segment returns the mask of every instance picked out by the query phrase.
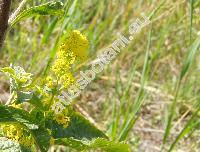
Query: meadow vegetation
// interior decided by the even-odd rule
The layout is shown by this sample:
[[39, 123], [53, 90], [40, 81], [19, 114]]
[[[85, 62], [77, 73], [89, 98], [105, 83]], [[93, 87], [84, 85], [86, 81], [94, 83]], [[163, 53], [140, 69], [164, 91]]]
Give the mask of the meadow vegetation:
[[[32, 83], [39, 83], [53, 72], [51, 67], [55, 64], [60, 46], [74, 29], [80, 31], [87, 39], [90, 46], [88, 54], [88, 58], [77, 62], [76, 65], [72, 65], [74, 75], [78, 74], [80, 70], [87, 70], [98, 54], [105, 48], [112, 44], [118, 37], [117, 33], [127, 34], [130, 24], [143, 13], [151, 19], [151, 23], [142, 29], [134, 38], [131, 42], [128, 47], [124, 48], [114, 61], [107, 66], [71, 104], [67, 112], [68, 117], [72, 120], [78, 119], [81, 113], [80, 122], [73, 122], [76, 126], [78, 131], [84, 129], [78, 126], [82, 123], [87, 123], [86, 117], [94, 126], [90, 124], [84, 133], [77, 135], [73, 132], [73, 137], [78, 139], [85, 138], [89, 140], [94, 137], [100, 137], [95, 140], [87, 143], [77, 141], [70, 138], [61, 139], [63, 131], [55, 133], [56, 144], [64, 145], [78, 151], [99, 148], [106, 151], [133, 151], [158, 152], [163, 151], [192, 152], [200, 152], [200, 52], [200, 0], [114, 0], [60, 0], [64, 4], [54, 11], [46, 9], [47, 14], [40, 10], [39, 12], [29, 11], [29, 16], [11, 20], [9, 26], [3, 48], [0, 53], [0, 67], [12, 77], [19, 85], [28, 83], [31, 74], [33, 74]], [[7, 111], [10, 117], [16, 111], [12, 108], [21, 109], [15, 106], [10, 109], [4, 105], [8, 102], [10, 95], [10, 85], [8, 77], [1, 71], [0, 78], [0, 121], [4, 129], [8, 128], [10, 120], [3, 125], [8, 116], [2, 117]], [[50, 1], [44, 0], [24, 0], [21, 8], [21, 12], [32, 7], [48, 3]], [[18, 82], [12, 74], [15, 65], [21, 67], [26, 71], [20, 70], [25, 79], [25, 82]], [[20, 132], [20, 137], [25, 131], [26, 138], [31, 139], [29, 145], [34, 143], [33, 138], [37, 138], [41, 142], [43, 138], [36, 135], [33, 128], [32, 135], [27, 131], [29, 126]], [[12, 129], [20, 128], [15, 123], [23, 118], [33, 123], [34, 119], [24, 114], [11, 123]], [[20, 1], [13, 1], [10, 11], [14, 12], [20, 5]], [[34, 111], [26, 104], [24, 107], [29, 114], [36, 115], [42, 114]], [[52, 116], [52, 113], [47, 112], [45, 117], [46, 125], [54, 124], [53, 120], [47, 119], [46, 115]], [[67, 128], [71, 121], [67, 119], [59, 123]], [[48, 146], [39, 145], [37, 150], [46, 151]], [[70, 126], [66, 133], [67, 137], [72, 137], [70, 132], [74, 126]], [[68, 148], [53, 146], [54, 149], [62, 149], [69, 150]], [[28, 86], [25, 91], [33, 89], [33, 86]], [[48, 105], [45, 105], [43, 111], [48, 111]], [[8, 67], [12, 64], [12, 69], [6, 69], [3, 67]], [[37, 107], [39, 103], [29, 102]], [[93, 130], [92, 134], [86, 132]], [[54, 135], [55, 125], [52, 130]], [[37, 118], [44, 120], [42, 116]], [[46, 130], [40, 130], [40, 132], [46, 132]], [[44, 139], [50, 141], [50, 137]], [[2, 145], [0, 139], [0, 150]], [[19, 109], [18, 113], [23, 113]], [[43, 142], [47, 145], [51, 143]], [[22, 90], [23, 86], [18, 87]], [[56, 122], [59, 118], [55, 118]], [[79, 112], [74, 114], [74, 111]]]

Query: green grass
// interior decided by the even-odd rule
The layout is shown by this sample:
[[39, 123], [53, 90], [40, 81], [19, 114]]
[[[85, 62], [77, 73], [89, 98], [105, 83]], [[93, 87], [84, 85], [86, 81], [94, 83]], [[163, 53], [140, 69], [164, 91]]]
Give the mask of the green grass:
[[[33, 73], [38, 78], [48, 74], [49, 68], [55, 57], [58, 46], [71, 29], [77, 29], [86, 34], [90, 42], [90, 57], [87, 63], [88, 65], [102, 49], [110, 45], [117, 37], [116, 32], [127, 34], [129, 23], [138, 17], [142, 11], [151, 18], [152, 24], [146, 27], [138, 34], [127, 48], [123, 49], [119, 55], [90, 85], [77, 100], [77, 104], [80, 105], [97, 124], [104, 129], [112, 140], [121, 141], [125, 141], [132, 144], [132, 139], [139, 139], [140, 148], [146, 140], [154, 147], [153, 151], [173, 151], [171, 150], [199, 151], [199, 140], [194, 140], [199, 138], [199, 108], [200, 96], [199, 92], [200, 88], [199, 51], [200, 39], [198, 33], [200, 30], [199, 25], [200, 21], [199, 14], [195, 12], [200, 6], [200, 0], [195, 0], [185, 1], [179, 0], [175, 1], [169, 0], [165, 1], [161, 0], [157, 1], [153, 0], [148, 1], [140, 0], [115, 0], [111, 1], [105, 0], [90, 0], [86, 1], [82, 0], [63, 0], [65, 10], [64, 15], [59, 17], [53, 16], [36, 16], [30, 19], [27, 19], [17, 24], [8, 32], [3, 50], [0, 54], [0, 68], [7, 66], [11, 63], [22, 66], [29, 72]], [[8, 82], [2, 74], [0, 74], [0, 88], [4, 89], [0, 93], [8, 91]], [[28, 0], [23, 9], [48, 2], [47, 0], [36, 1]], [[12, 5], [12, 11], [18, 7], [19, 3], [15, 1]], [[155, 131], [148, 134], [144, 131], [150, 128]], [[76, 72], [81, 68], [87, 70], [88, 66], [80, 66]], [[137, 128], [142, 129], [137, 132]], [[136, 150], [133, 145], [133, 150]]]

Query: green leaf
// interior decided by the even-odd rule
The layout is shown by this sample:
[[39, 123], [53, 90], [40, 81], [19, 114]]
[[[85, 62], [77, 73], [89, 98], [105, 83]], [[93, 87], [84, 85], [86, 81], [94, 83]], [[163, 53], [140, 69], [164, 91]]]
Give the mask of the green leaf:
[[56, 140], [57, 145], [58, 144], [67, 146], [75, 149], [80, 151], [87, 150], [98, 150], [98, 149], [102, 150], [106, 152], [130, 152], [130, 146], [124, 143], [121, 143], [107, 140], [107, 139], [100, 138], [94, 139], [91, 141], [83, 140], [79, 140], [71, 138], [63, 138], [65, 139], [60, 139]]
[[29, 114], [29, 113], [21, 109], [18, 109], [11, 107], [3, 105], [0, 105], [0, 112], [1, 116], [0, 119], [0, 123], [3, 122], [19, 122], [26, 125], [27, 124], [33, 124], [32, 118]]
[[47, 122], [47, 127], [52, 130], [52, 134], [54, 138], [68, 138], [72, 137], [76, 139], [80, 139], [80, 140], [84, 138], [85, 139], [91, 140], [91, 139], [100, 137], [103, 138], [107, 138], [107, 137], [103, 132], [98, 129], [86, 119], [84, 117], [77, 113], [73, 112], [71, 116], [70, 117], [70, 123], [68, 127], [67, 128], [63, 128], [63, 126], [56, 123], [57, 122], [51, 121]]
[[19, 66], [13, 66], [11, 65], [10, 67], [6, 67], [1, 69], [1, 71], [5, 73], [9, 76], [11, 80], [10, 81], [12, 90], [18, 90], [22, 88], [26, 88], [28, 86], [32, 83], [32, 74], [30, 73], [26, 73], [24, 69]]
[[18, 99], [18, 103], [26, 102], [32, 99], [33, 97], [33, 92], [27, 92], [23, 91], [25, 92], [21, 91], [18, 91], [17, 94]]
[[33, 118], [35, 123], [41, 125], [46, 123], [44, 123], [45, 121], [44, 112], [43, 112], [37, 108], [34, 108], [30, 113], [31, 117]]
[[127, 144], [114, 142], [113, 141], [109, 141], [105, 139], [103, 139], [97, 138], [99, 139], [94, 139], [96, 140], [92, 141], [91, 146], [92, 149], [97, 149], [99, 148], [107, 152], [129, 152], [131, 151], [129, 146]]
[[50, 2], [37, 6], [32, 7], [24, 11], [17, 16], [10, 24], [11, 27], [20, 21], [37, 15], [54, 15], [58, 16], [63, 15], [64, 12], [62, 8], [63, 8], [63, 3], [59, 1], [55, 1], [57, 2]]
[[21, 109], [17, 109], [15, 108], [2, 105], [0, 105], [0, 113], [1, 115], [0, 120], [0, 124], [9, 123], [14, 123], [12, 122], [19, 123], [23, 126], [29, 130], [29, 131], [34, 137], [38, 147], [40, 148], [40, 150], [45, 152], [49, 149], [50, 143], [50, 137], [48, 133], [47, 129], [46, 129], [40, 125], [37, 124], [35, 119], [38, 119], [34, 117], [33, 117], [27, 112]]
[[59, 145], [63, 145], [74, 149], [79, 151], [83, 151], [84, 150], [89, 149], [89, 146], [82, 140], [83, 141], [72, 138], [62, 138], [60, 139], [55, 140], [55, 144]]
[[37, 128], [39, 129], [32, 130], [32, 134], [34, 134], [37, 144], [40, 148], [41, 151], [43, 152], [47, 152], [50, 146], [50, 140], [51, 138], [46, 128], [42, 127]]
[[42, 101], [42, 97], [40, 95], [37, 91], [17, 91], [17, 95], [15, 99], [15, 103], [18, 104], [25, 102], [29, 102], [30, 103], [39, 109], [44, 110], [43, 103], [40, 101]]
[[6, 67], [1, 69], [1, 71], [7, 74], [10, 78], [11, 87], [12, 97], [11, 103], [14, 103], [19, 104], [24, 102], [28, 102], [40, 109], [42, 109], [44, 108], [42, 102], [41, 103], [42, 99], [41, 96], [39, 92], [35, 86], [32, 81], [32, 74], [30, 73], [24, 72], [26, 71], [22, 68], [18, 66], [13, 66], [11, 65], [10, 67]]
[[5, 67], [0, 70], [5, 73], [9, 73], [10, 75], [14, 75], [15, 73], [14, 69], [10, 67]]

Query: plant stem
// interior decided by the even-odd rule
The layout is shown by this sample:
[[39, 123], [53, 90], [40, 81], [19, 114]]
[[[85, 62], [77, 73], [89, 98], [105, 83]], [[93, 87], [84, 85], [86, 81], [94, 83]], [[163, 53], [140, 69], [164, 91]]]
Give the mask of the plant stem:
[[11, 0], [0, 0], [0, 51], [1, 49], [2, 48], [5, 37], [6, 31], [8, 27], [9, 11], [10, 13]]
[[11, 15], [8, 21], [9, 25], [11, 24], [9, 23], [13, 23], [12, 22], [19, 14], [25, 5], [28, 0], [23, 0], [19, 5], [15, 12]]

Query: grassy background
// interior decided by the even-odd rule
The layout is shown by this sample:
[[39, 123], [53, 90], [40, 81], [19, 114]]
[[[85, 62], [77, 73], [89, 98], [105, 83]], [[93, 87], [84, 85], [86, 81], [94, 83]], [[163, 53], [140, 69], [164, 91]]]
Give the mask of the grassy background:
[[[153, 14], [151, 20], [151, 24], [144, 28], [135, 38], [127, 48], [123, 49], [117, 59], [107, 66], [105, 70], [100, 74], [96, 78], [82, 93], [80, 97], [76, 99], [77, 103], [76, 107], [80, 111], [101, 128], [105, 130], [111, 139], [120, 141], [125, 140], [132, 145], [133, 150], [152, 152], [164, 150], [165, 151], [169, 150], [170, 146], [176, 145], [175, 151], [194, 152], [200, 151], [200, 124], [199, 120], [200, 86], [200, 56], [199, 49], [191, 48], [191, 45], [198, 45], [200, 34], [200, 0], [167, 0], [163, 2], [160, 0], [100, 0], [62, 0], [65, 6], [65, 15], [58, 18], [53, 16], [37, 17], [25, 20], [16, 25], [8, 33], [3, 51], [0, 54], [0, 67], [8, 66], [11, 62], [15, 65], [20, 65], [28, 71], [33, 73], [37, 78], [43, 76], [45, 70], [54, 58], [59, 43], [70, 30], [77, 29], [86, 34], [90, 43], [90, 57], [87, 63], [89, 65], [92, 60], [96, 58], [97, 53], [112, 43], [117, 37], [116, 32], [128, 33], [128, 27], [142, 12], [149, 16]], [[2, 102], [6, 100], [9, 93], [9, 87], [8, 80], [0, 73], [0, 97]], [[47, 2], [47, 0], [28, 0], [23, 9]], [[19, 5], [19, 1], [13, 1], [12, 10], [16, 9]], [[193, 58], [194, 51], [196, 53]], [[84, 66], [85, 69], [90, 68]]]

